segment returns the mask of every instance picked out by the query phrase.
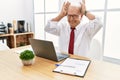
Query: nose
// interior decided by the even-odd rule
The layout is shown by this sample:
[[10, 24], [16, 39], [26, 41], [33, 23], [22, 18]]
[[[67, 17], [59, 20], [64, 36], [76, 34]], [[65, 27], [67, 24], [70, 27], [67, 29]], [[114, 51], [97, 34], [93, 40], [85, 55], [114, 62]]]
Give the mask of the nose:
[[69, 19], [72, 20], [73, 20], [73, 16], [70, 16]]

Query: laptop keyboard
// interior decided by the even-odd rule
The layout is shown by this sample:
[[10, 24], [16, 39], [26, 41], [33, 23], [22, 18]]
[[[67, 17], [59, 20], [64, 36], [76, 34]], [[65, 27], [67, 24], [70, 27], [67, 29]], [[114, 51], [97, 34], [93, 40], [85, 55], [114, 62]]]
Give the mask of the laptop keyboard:
[[64, 59], [68, 57], [68, 54], [59, 54], [58, 57], [59, 60]]

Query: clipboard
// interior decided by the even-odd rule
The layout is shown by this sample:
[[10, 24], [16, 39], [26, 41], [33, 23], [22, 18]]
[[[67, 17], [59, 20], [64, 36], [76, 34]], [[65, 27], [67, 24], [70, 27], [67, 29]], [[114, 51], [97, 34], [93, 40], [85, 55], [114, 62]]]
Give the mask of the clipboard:
[[67, 58], [65, 61], [58, 65], [57, 66], [53, 71], [54, 72], [58, 72], [59, 73], [71, 75], [82, 77], [84, 77], [91, 62], [90, 60], [86, 60], [73, 58]]

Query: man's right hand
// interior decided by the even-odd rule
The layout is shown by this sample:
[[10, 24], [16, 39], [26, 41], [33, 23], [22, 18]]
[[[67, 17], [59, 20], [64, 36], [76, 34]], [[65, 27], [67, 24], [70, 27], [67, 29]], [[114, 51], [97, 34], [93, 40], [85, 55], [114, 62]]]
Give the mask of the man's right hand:
[[60, 14], [56, 17], [51, 20], [54, 21], [60, 21], [61, 19], [67, 15], [68, 10], [70, 3], [71, 2], [67, 2], [65, 3], [64, 1], [64, 3], [61, 10]]
[[62, 17], [66, 16], [67, 14], [70, 3], [70, 2], [67, 1], [66, 3], [65, 1], [62, 7], [62, 9], [59, 15]]

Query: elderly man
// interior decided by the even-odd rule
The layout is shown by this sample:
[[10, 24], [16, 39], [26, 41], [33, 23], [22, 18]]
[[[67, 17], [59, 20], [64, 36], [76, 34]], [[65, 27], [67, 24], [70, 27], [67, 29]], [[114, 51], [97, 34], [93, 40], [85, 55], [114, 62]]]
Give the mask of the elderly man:
[[[60, 50], [63, 50], [61, 51], [66, 52], [72, 54], [83, 56], [87, 56], [87, 53], [89, 49], [90, 45], [90, 43], [94, 35], [99, 31], [102, 26], [100, 19], [95, 16], [89, 12], [87, 10], [86, 12], [85, 0], [82, 1], [84, 2], [80, 3], [79, 2], [79, 6], [77, 5], [72, 5], [72, 3], [68, 2], [64, 3], [61, 11], [58, 16], [57, 16], [49, 21], [48, 22], [45, 28], [45, 31], [55, 35], [59, 36], [59, 46]], [[90, 20], [89, 23], [83, 24], [81, 24], [81, 20], [83, 16], [83, 15], [87, 17]], [[65, 22], [64, 20], [63, 22], [60, 20], [66, 16], [67, 16], [67, 21]]]

